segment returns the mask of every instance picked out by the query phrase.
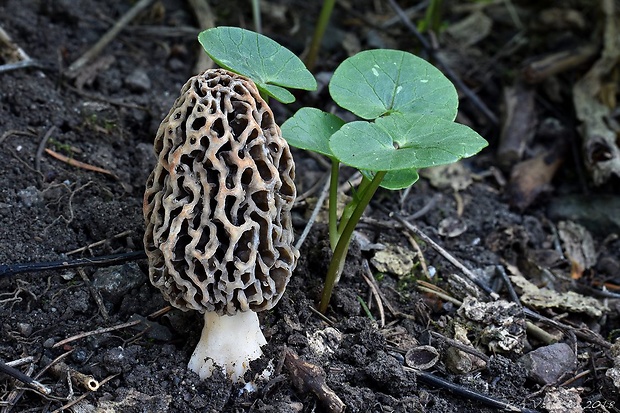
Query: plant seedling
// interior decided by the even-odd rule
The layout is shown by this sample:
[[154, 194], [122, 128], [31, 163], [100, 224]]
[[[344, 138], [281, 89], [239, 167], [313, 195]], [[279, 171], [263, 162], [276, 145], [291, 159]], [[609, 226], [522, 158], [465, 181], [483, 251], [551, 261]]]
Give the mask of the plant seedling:
[[[329, 208], [329, 237], [333, 255], [327, 274], [319, 310], [325, 314], [334, 286], [340, 277], [354, 229], [378, 187], [394, 190], [407, 188], [418, 180], [418, 169], [452, 163], [475, 154], [487, 146], [487, 142], [469, 127], [454, 122], [457, 114], [458, 96], [452, 83], [437, 69], [424, 60], [404, 51], [379, 49], [360, 52], [341, 63], [335, 71], [329, 84], [330, 95], [336, 104], [363, 119], [347, 123], [335, 115], [310, 107], [302, 108], [281, 126], [283, 137], [293, 146], [325, 155], [332, 161]], [[291, 52], [264, 36], [241, 29], [223, 27], [212, 29], [200, 34], [199, 39], [212, 59], [227, 69], [248, 77], [256, 83], [260, 91], [287, 104], [295, 99], [284, 87], [311, 90], [317, 86], [312, 76]], [[360, 170], [364, 178], [339, 217], [337, 211], [337, 192], [340, 164], [345, 164]]]
[[[332, 161], [329, 223], [330, 243], [334, 254], [328, 270], [320, 307], [321, 313], [326, 311], [334, 285], [340, 277], [353, 231], [376, 190], [379, 186], [392, 190], [406, 188], [418, 180], [418, 169], [455, 162], [477, 153], [488, 144], [480, 135], [468, 127], [454, 122], [457, 113], [458, 99], [454, 86], [439, 70], [424, 60], [406, 52], [394, 50], [368, 50], [348, 58], [336, 69], [329, 85], [330, 94], [336, 103], [364, 120], [346, 123], [335, 115], [311, 108], [302, 108], [281, 126], [283, 135], [292, 146], [317, 152], [329, 157]], [[363, 179], [338, 220], [336, 206], [339, 163], [357, 168], [363, 175]]]

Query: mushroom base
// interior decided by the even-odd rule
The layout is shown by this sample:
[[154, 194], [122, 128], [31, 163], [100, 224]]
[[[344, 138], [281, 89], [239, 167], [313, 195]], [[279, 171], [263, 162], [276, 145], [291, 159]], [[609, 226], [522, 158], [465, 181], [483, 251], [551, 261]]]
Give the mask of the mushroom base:
[[220, 367], [233, 382], [243, 382], [243, 376], [249, 368], [249, 363], [262, 355], [261, 347], [266, 341], [260, 328], [258, 317], [254, 311], [243, 312], [239, 311], [234, 316], [219, 315], [215, 312], [205, 312], [205, 321], [200, 340], [189, 361], [188, 368], [197, 373], [203, 379], [210, 377], [216, 367]]

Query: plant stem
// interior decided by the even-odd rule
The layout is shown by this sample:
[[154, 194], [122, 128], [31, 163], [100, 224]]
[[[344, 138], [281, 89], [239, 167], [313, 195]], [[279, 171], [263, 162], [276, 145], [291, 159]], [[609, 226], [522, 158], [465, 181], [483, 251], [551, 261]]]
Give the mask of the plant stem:
[[260, 0], [251, 0], [252, 6], [252, 11], [255, 28], [256, 33], [262, 33], [262, 29], [261, 14]]
[[384, 177], [386, 173], [385, 170], [377, 173], [364, 192], [360, 194], [360, 198], [339, 239], [337, 244], [327, 273], [322, 295], [319, 311], [324, 314], [327, 310], [334, 286], [343, 269], [351, 238], [354, 230], [358, 222]]
[[353, 212], [357, 206], [364, 193], [367, 189], [371, 182], [372, 181], [363, 176], [361, 184], [357, 188], [352, 188], [353, 192], [353, 199], [346, 205], [344, 209], [338, 225], [338, 238], [342, 234]]
[[424, 32], [428, 31], [432, 31], [437, 32], [441, 24], [441, 16], [443, 0], [431, 0], [431, 1], [426, 11], [424, 20], [421, 22], [421, 26], [420, 31]]
[[329, 206], [329, 232], [330, 246], [333, 253], [339, 240], [338, 227], [337, 207], [338, 201], [339, 161], [335, 159], [332, 159], [330, 181]]
[[315, 29], [308, 54], [306, 58], [306, 67], [311, 71], [314, 69], [324, 34], [335, 4], [336, 0], [324, 0], [320, 15], [315, 27]]

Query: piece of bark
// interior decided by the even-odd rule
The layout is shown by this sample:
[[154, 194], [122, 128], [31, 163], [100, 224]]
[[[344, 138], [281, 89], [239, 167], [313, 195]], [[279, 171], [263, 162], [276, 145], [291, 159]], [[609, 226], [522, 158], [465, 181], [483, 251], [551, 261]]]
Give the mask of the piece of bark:
[[620, 132], [619, 127], [610, 123], [609, 119], [614, 119], [615, 103], [604, 97], [616, 94], [618, 85], [614, 83], [606, 83], [606, 80], [617, 67], [617, 63], [620, 58], [620, 35], [617, 23], [618, 13], [613, 0], [604, 0], [600, 3], [604, 13], [603, 49], [601, 56], [590, 69], [573, 87], [573, 101], [577, 118], [582, 122], [579, 129], [583, 139], [584, 161], [595, 185], [602, 185], [613, 175], [620, 177], [620, 149], [617, 142], [617, 137]]
[[523, 76], [526, 82], [534, 84], [539, 83], [551, 76], [571, 69], [583, 64], [594, 57], [599, 49], [599, 45], [595, 44], [588, 44], [560, 51], [542, 56], [538, 56], [533, 58], [526, 63], [522, 70]]
[[498, 161], [501, 167], [507, 169], [522, 159], [524, 151], [533, 138], [537, 122], [536, 118], [535, 103], [535, 94], [534, 90], [521, 84], [504, 88], [504, 118], [497, 155]]
[[330, 413], [340, 413], [344, 411], [345, 405], [339, 397], [329, 388], [325, 382], [325, 373], [322, 368], [303, 360], [295, 353], [291, 349], [286, 349], [284, 362], [290, 374], [292, 382], [299, 391], [312, 391], [324, 405]]

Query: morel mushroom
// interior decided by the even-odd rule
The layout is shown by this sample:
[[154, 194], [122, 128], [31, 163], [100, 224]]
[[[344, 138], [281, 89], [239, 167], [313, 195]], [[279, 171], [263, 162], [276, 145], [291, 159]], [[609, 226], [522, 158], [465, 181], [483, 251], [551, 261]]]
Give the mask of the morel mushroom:
[[260, 328], [256, 312], [270, 309], [281, 299], [296, 263], [298, 252], [292, 245], [293, 237], [290, 211], [296, 195], [293, 160], [288, 146], [274, 120], [273, 114], [252, 81], [222, 69], [212, 69], [190, 79], [183, 87], [180, 95], [158, 129], [154, 147], [158, 162], [147, 182], [143, 205], [146, 227], [144, 241], [149, 263], [149, 278], [171, 304], [182, 310], [195, 310], [205, 313], [205, 322], [201, 338], [187, 366], [203, 378], [210, 377], [216, 365], [222, 368], [233, 381], [242, 381], [250, 362], [262, 354], [261, 348], [266, 342]]

